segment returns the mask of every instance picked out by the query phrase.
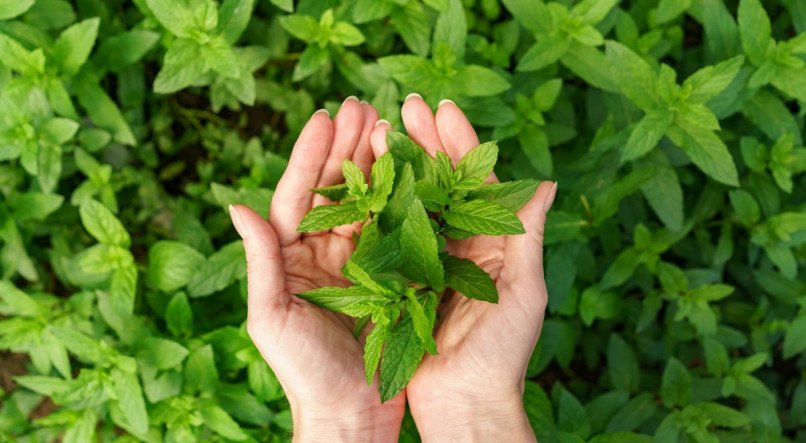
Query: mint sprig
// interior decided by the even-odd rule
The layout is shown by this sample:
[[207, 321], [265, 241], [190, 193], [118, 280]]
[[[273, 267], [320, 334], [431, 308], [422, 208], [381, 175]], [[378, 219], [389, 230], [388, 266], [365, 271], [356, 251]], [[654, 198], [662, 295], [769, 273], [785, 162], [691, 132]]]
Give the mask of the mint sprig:
[[312, 190], [337, 204], [314, 207], [303, 219], [297, 229], [301, 232], [316, 232], [359, 221], [365, 224], [357, 239], [355, 251], [342, 268], [342, 274], [354, 285], [347, 287], [324, 287], [297, 294], [300, 298], [332, 311], [355, 317], [357, 338], [371, 320], [374, 326], [366, 336], [364, 361], [367, 382], [371, 384], [379, 366], [381, 400], [386, 401], [398, 394], [413, 376], [425, 353], [438, 354], [437, 344], [433, 336], [439, 302], [448, 289], [470, 298], [493, 303], [498, 302], [498, 293], [492, 278], [473, 261], [452, 256], [445, 251], [447, 239], [463, 239], [478, 235], [515, 235], [525, 233], [524, 228], [516, 213], [534, 194], [539, 181], [525, 180], [503, 183], [485, 183], [497, 161], [499, 151], [495, 142], [484, 143], [469, 151], [454, 168], [449, 157], [440, 151], [435, 159], [403, 133], [389, 132], [386, 138], [390, 151], [378, 159], [372, 167], [369, 185], [360, 169], [350, 161], [343, 162], [344, 183]]

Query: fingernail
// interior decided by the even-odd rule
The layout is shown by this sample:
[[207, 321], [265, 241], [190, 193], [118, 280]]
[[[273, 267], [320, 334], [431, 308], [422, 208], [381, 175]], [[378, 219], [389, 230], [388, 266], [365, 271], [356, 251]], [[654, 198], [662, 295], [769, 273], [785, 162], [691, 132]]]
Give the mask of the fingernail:
[[457, 104], [453, 102], [454, 101], [446, 98], [445, 98], [441, 100], [440, 100], [438, 105], [437, 106], [438, 108], [447, 103], [449, 103], [453, 105]]
[[416, 97], [422, 99], [422, 97], [420, 94], [413, 92], [412, 92], [405, 97], [404, 102], [409, 100], [411, 98]]
[[367, 100], [362, 100], [361, 99], [360, 104], [365, 105], [369, 105], [369, 102], [365, 101]]
[[242, 238], [246, 238], [248, 233], [248, 232], [244, 224], [240, 213], [236, 207], [230, 204], [229, 206], [229, 210], [232, 222], [236, 230]]
[[359, 101], [357, 97], [355, 96], [348, 96], [344, 101], [342, 105], [346, 104], [347, 102], [352, 101], [358, 102]]
[[384, 119], [380, 119], [375, 123], [375, 127], [377, 127], [382, 124], [386, 124], [386, 125], [391, 127], [390, 123], [386, 120]]
[[554, 182], [544, 205], [544, 213], [548, 211], [551, 207], [554, 201], [556, 195], [557, 187], [558, 186], [557, 182]]
[[322, 114], [325, 115], [329, 117], [330, 115], [329, 111], [326, 109], [323, 108], [318, 110], [312, 115]]

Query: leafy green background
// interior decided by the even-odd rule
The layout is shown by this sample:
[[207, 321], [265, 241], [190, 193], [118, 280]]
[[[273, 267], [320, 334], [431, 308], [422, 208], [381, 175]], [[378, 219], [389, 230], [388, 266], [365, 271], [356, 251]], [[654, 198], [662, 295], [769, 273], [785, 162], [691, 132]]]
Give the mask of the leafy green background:
[[[348, 94], [368, 99], [397, 128], [404, 95], [418, 90], [431, 105], [448, 97], [464, 108], [483, 140], [498, 139], [502, 158], [496, 173], [503, 179], [550, 179], [559, 181], [559, 194], [545, 231], [546, 271], [550, 297], [547, 319], [527, 374], [525, 406], [541, 442], [805, 441], [806, 433], [806, 279], [799, 267], [806, 258], [806, 151], [803, 147], [806, 94], [806, 2], [795, 0], [558, 0], [544, 3], [536, 0], [177, 0], [0, 0], [0, 378], [0, 439], [86, 441], [287, 440], [291, 418], [280, 386], [245, 334], [245, 267], [242, 249], [224, 208], [242, 202], [264, 213], [297, 133], [313, 111], [322, 105], [334, 112]], [[414, 424], [407, 418], [401, 438], [417, 440]]]

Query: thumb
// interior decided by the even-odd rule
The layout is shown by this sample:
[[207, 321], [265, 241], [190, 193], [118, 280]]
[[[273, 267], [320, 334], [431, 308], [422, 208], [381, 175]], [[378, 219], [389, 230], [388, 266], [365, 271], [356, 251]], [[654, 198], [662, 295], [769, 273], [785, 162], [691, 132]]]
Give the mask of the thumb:
[[277, 235], [271, 225], [254, 211], [244, 205], [230, 205], [229, 210], [232, 221], [236, 230], [243, 239], [247, 263], [248, 295], [248, 328], [250, 323], [264, 325], [266, 320], [272, 318], [270, 313], [285, 308], [290, 299], [285, 287], [285, 273]]
[[538, 188], [531, 200], [517, 212], [525, 228], [525, 234], [511, 236], [507, 236], [505, 265], [514, 271], [512, 275], [517, 281], [524, 278], [531, 279], [537, 279], [537, 281], [528, 280], [527, 283], [541, 283], [543, 278], [543, 255], [542, 251], [543, 245], [543, 238], [546, 215], [552, 204], [556, 193], [557, 183], [544, 181]]

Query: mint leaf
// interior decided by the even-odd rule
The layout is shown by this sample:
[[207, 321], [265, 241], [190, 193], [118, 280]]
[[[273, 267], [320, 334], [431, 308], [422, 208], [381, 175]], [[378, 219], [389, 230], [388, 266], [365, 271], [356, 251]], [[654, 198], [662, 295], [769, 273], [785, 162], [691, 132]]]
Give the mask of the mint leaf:
[[364, 287], [376, 294], [394, 295], [390, 290], [382, 286], [371, 277], [370, 274], [359, 265], [351, 259], [349, 258], [341, 270], [347, 279], [356, 284]]
[[670, 134], [674, 142], [682, 147], [694, 163], [704, 172], [718, 182], [731, 186], [739, 186], [738, 173], [734, 162], [726, 146], [722, 141], [713, 131], [692, 125], [687, 125], [679, 129], [675, 128]]
[[389, 319], [381, 315], [375, 315], [375, 324], [373, 328], [367, 336], [364, 347], [364, 354], [365, 376], [368, 385], [372, 383], [375, 373], [379, 365], [384, 344], [390, 336], [390, 332]]
[[174, 241], [158, 241], [149, 250], [148, 260], [149, 264], [146, 276], [149, 285], [161, 291], [171, 293], [186, 285], [199, 270], [206, 260], [202, 254], [190, 246]]
[[692, 381], [687, 369], [676, 359], [672, 358], [668, 362], [662, 377], [661, 394], [664, 403], [667, 407], [680, 406], [686, 406], [690, 403], [692, 395]]
[[425, 350], [415, 332], [411, 316], [406, 313], [392, 329], [388, 342], [383, 352], [380, 371], [380, 390], [382, 403], [389, 400], [402, 391], [406, 385], [413, 376], [423, 357]]
[[500, 183], [483, 184], [475, 190], [469, 192], [467, 196], [468, 200], [482, 200], [496, 203], [511, 211], [516, 212], [519, 210], [533, 197], [540, 182], [532, 179], [526, 179]]
[[743, 49], [753, 63], [757, 65], [761, 64], [767, 57], [768, 51], [773, 50], [773, 44], [770, 20], [760, 1], [758, 0], [740, 0], [737, 14], [741, 40]]
[[364, 196], [369, 188], [363, 173], [357, 165], [349, 160], [344, 160], [342, 164], [342, 173], [345, 179], [350, 194], [359, 197]]
[[236, 281], [246, 276], [246, 266], [245, 255], [242, 241], [238, 240], [225, 245], [218, 251], [211, 255], [189, 280], [187, 290], [190, 297], [203, 297], [224, 289]]
[[304, 217], [297, 229], [300, 232], [314, 232], [326, 230], [366, 219], [367, 215], [366, 211], [360, 211], [355, 202], [335, 205], [323, 205], [315, 207]]
[[380, 217], [380, 222], [385, 231], [389, 232], [401, 227], [407, 215], [408, 209], [415, 197], [414, 193], [415, 181], [413, 169], [410, 163], [404, 163], [402, 167], [396, 176], [396, 182], [391, 195]]
[[415, 184], [415, 193], [429, 212], [442, 212], [443, 206], [449, 204], [451, 201], [450, 197], [446, 191], [442, 188], [427, 181], [420, 181]]
[[79, 213], [82, 223], [87, 231], [99, 242], [106, 245], [128, 248], [131, 243], [130, 237], [128, 233], [120, 222], [108, 208], [102, 204], [92, 199], [87, 199], [79, 208]]
[[459, 162], [456, 167], [456, 182], [453, 189], [460, 190], [472, 190], [478, 188], [488, 177], [493, 170], [498, 157], [498, 149], [496, 141], [484, 143], [474, 148], [465, 155]]
[[433, 331], [434, 323], [428, 319], [435, 316], [435, 314], [428, 316], [423, 306], [418, 299], [414, 290], [411, 288], [406, 291], [406, 309], [412, 319], [415, 332], [426, 351], [430, 354], [434, 355], [438, 353], [435, 340], [432, 335]]
[[355, 317], [361, 317], [367, 315], [371, 315], [383, 307], [389, 300], [382, 295], [376, 293], [365, 287], [356, 285], [345, 288], [339, 287], [323, 287], [297, 294], [296, 296], [323, 308], [342, 313]]
[[496, 287], [489, 274], [482, 269], [472, 261], [470, 260], [447, 255], [443, 261], [443, 265], [445, 270], [445, 282], [446, 286], [456, 291], [469, 298], [475, 299], [492, 303], [498, 303], [498, 292]]
[[8, 20], [21, 15], [31, 8], [35, 2], [35, 0], [0, 0], [0, 20]]
[[53, 48], [53, 59], [64, 74], [71, 76], [78, 72], [87, 60], [97, 37], [100, 19], [96, 18], [91, 18], [75, 24], [64, 30], [56, 41]]
[[667, 130], [674, 120], [674, 113], [664, 110], [654, 110], [645, 115], [634, 128], [621, 154], [621, 161], [625, 162], [637, 159], [649, 153], [659, 142]]
[[370, 175], [371, 179], [371, 186], [372, 194], [370, 200], [370, 210], [376, 213], [381, 212], [386, 205], [389, 197], [392, 192], [395, 179], [394, 160], [392, 154], [387, 152], [383, 155], [373, 164]]
[[190, 37], [191, 28], [194, 20], [192, 12], [184, 6], [183, 2], [165, 2], [161, 0], [145, 0], [145, 2], [162, 26], [169, 30], [175, 37]]
[[738, 56], [712, 66], [708, 66], [699, 70], [686, 79], [682, 86], [691, 88], [691, 94], [688, 98], [689, 102], [700, 103], [704, 103], [720, 93], [731, 83], [739, 72], [744, 63], [744, 56]]
[[438, 256], [439, 252], [436, 237], [429, 219], [421, 202], [415, 199], [409, 207], [407, 217], [403, 223], [401, 229], [400, 240], [403, 274], [414, 280], [424, 284], [429, 284], [437, 291], [441, 291], [444, 285], [444, 275], [441, 261]]
[[454, 203], [444, 215], [445, 221], [453, 227], [476, 234], [493, 235], [506, 235], [523, 234], [525, 230], [520, 220], [514, 212], [494, 202], [479, 200]]
[[445, 153], [441, 151], [437, 151], [437, 154], [435, 163], [439, 186], [448, 193], [452, 190], [454, 177], [454, 170], [452, 162], [449, 156]]
[[435, 160], [427, 154], [425, 150], [405, 135], [399, 132], [391, 131], [387, 131], [387, 142], [389, 149], [397, 162], [403, 163], [407, 162], [411, 164], [415, 181], [426, 179], [430, 181], [434, 182], [437, 175]]
[[313, 189], [312, 192], [323, 196], [327, 198], [332, 201], [336, 202], [340, 201], [345, 198], [348, 194], [348, 187], [346, 183], [341, 184], [326, 186]]
[[656, 74], [647, 62], [629, 48], [619, 43], [608, 40], [606, 48], [607, 58], [613, 69], [612, 79], [617, 82], [621, 92], [641, 109], [648, 112], [657, 106], [657, 88]]

